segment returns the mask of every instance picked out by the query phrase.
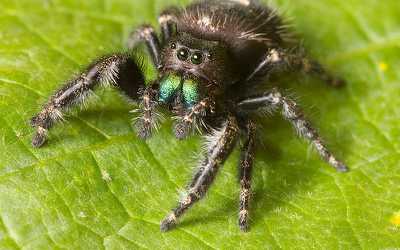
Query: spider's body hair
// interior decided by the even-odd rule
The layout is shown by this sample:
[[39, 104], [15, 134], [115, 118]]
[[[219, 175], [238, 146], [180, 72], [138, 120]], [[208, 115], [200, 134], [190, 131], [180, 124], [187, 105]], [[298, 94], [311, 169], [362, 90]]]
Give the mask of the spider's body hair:
[[223, 134], [226, 128], [227, 124], [225, 123], [220, 127], [222, 128], [217, 129], [213, 128], [208, 134], [204, 136], [203, 149], [209, 152], [213, 150], [216, 147], [218, 140]]
[[[218, 129], [211, 129], [211, 131], [205, 136], [204, 136], [202, 148], [206, 155], [213, 157], [213, 155], [219, 153], [217, 152], [219, 148], [223, 147], [223, 146], [225, 142], [223, 138], [228, 128], [228, 122], [224, 122]], [[198, 178], [200, 178], [202, 173], [206, 170], [210, 170], [209, 169], [212, 164], [205, 159], [204, 159], [200, 161], [199, 161], [197, 169], [197, 174], [192, 181], [190, 188], [195, 188]]]
[[106, 87], [115, 86], [118, 77], [120, 64], [119, 62], [112, 62], [111, 64], [102, 68], [100, 74], [101, 76], [99, 80], [103, 87]]
[[80, 109], [86, 109], [93, 100], [94, 99], [100, 100], [98, 99], [100, 99], [93, 90], [89, 89], [89, 90], [80, 94], [80, 95], [75, 102], [77, 104], [80, 106]]
[[273, 9], [255, 4], [251, 4], [251, 0], [221, 1], [209, 0], [195, 3], [186, 8], [178, 17], [178, 29], [196, 35], [200, 36], [204, 39], [224, 41], [228, 43], [237, 42], [239, 40], [256, 41], [266, 43], [270, 46], [281, 46], [285, 43], [288, 31], [286, 25]]

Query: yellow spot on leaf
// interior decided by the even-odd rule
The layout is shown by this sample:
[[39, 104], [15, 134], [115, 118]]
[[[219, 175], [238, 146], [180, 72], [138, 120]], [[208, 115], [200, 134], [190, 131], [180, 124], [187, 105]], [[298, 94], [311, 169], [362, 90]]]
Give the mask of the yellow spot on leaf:
[[389, 66], [387, 66], [389, 65], [383, 62], [381, 62], [380, 61], [379, 66], [380, 71], [384, 72], [387, 71]]
[[397, 212], [391, 217], [390, 221], [393, 225], [398, 226], [400, 227], [400, 211], [398, 212]]

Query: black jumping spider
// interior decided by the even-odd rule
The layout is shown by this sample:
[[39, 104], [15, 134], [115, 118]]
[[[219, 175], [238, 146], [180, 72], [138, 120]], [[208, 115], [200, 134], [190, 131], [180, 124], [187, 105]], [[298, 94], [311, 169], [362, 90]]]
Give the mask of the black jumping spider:
[[249, 212], [249, 202], [251, 194], [251, 172], [254, 158], [256, 129], [254, 117], [266, 111], [280, 110], [282, 114], [295, 128], [300, 135], [311, 141], [324, 160], [337, 170], [342, 172], [347, 171], [347, 167], [330, 153], [315, 130], [294, 101], [286, 97], [273, 88], [266, 92], [255, 91], [255, 87], [260, 87], [272, 73], [277, 74], [290, 71], [300, 71], [318, 76], [331, 85], [340, 85], [341, 81], [327, 73], [319, 63], [309, 59], [302, 53], [295, 50], [288, 31], [282, 20], [274, 11], [251, 0], [229, 0], [221, 1], [206, 0], [192, 3], [186, 9], [169, 8], [160, 15], [161, 37], [160, 41], [152, 26], [144, 25], [133, 33], [129, 41], [129, 49], [135, 49], [141, 41], [146, 44], [158, 73], [157, 79], [146, 85], [140, 61], [133, 53], [114, 54], [97, 60], [79, 76], [68, 83], [52, 96], [41, 112], [33, 118], [31, 123], [37, 129], [32, 144], [36, 147], [42, 146], [46, 139], [47, 131], [60, 120], [69, 107], [82, 102], [98, 85], [115, 86], [131, 99], [140, 103], [138, 111], [140, 115], [134, 123], [139, 137], [145, 139], [150, 137], [159, 120], [157, 107], [165, 106], [176, 118], [174, 129], [177, 138], [183, 139], [196, 129], [207, 136], [207, 148], [205, 155], [188, 187], [187, 193], [172, 212], [161, 224], [161, 230], [166, 231], [173, 227], [188, 208], [203, 197], [212, 183], [219, 169], [236, 145], [239, 138], [243, 139], [240, 163], [240, 201], [239, 226], [244, 231], [248, 230]]

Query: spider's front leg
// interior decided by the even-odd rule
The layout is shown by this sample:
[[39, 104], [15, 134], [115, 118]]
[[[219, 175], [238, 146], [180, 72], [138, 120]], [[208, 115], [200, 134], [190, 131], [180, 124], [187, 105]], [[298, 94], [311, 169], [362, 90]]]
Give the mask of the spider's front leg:
[[262, 77], [270, 73], [270, 72], [291, 70], [299, 71], [304, 73], [313, 75], [318, 77], [327, 83], [332, 86], [337, 87], [344, 85], [345, 81], [344, 80], [333, 75], [326, 70], [318, 61], [310, 59], [306, 56], [304, 52], [291, 52], [283, 50], [275, 49], [270, 49], [263, 59], [252, 73], [248, 76], [247, 81], [251, 81], [255, 78]]
[[139, 28], [131, 33], [128, 39], [128, 43], [127, 44], [129, 49], [133, 49], [137, 47], [140, 43], [144, 42], [149, 52], [153, 62], [156, 68], [161, 68], [161, 50], [176, 31], [176, 19], [175, 14], [178, 10], [171, 8], [163, 12], [159, 17], [159, 23], [161, 27], [161, 42], [154, 28], [150, 25], [144, 25]]
[[164, 46], [174, 34], [175, 33], [177, 28], [177, 23], [176, 25], [177, 20], [176, 15], [179, 11], [177, 8], [173, 7], [167, 9], [162, 12], [158, 19], [161, 29], [161, 41]]
[[63, 113], [73, 106], [81, 103], [92, 94], [93, 90], [99, 85], [110, 86], [116, 86], [129, 97], [134, 100], [138, 100], [138, 90], [145, 87], [145, 81], [140, 64], [135, 58], [126, 54], [116, 54], [100, 59], [87, 68], [80, 76], [74, 79], [69, 82], [54, 94], [40, 112], [36, 116], [31, 119], [31, 125], [36, 128], [36, 133], [33, 138], [32, 143], [33, 147], [40, 147], [45, 143], [47, 131], [56, 123], [63, 119]]
[[201, 199], [206, 193], [213, 182], [216, 175], [220, 167], [225, 161], [234, 147], [239, 133], [239, 129], [237, 121], [235, 117], [229, 116], [224, 126], [220, 131], [216, 131], [213, 135], [209, 136], [209, 143], [206, 157], [202, 162], [192, 182], [186, 195], [182, 199], [172, 213], [163, 220], [160, 227], [162, 231], [167, 231], [176, 225], [177, 221], [193, 204]]
[[295, 128], [300, 136], [302, 136], [311, 141], [324, 160], [338, 171], [341, 172], [347, 172], [348, 168], [345, 164], [338, 160], [327, 148], [319, 135], [308, 120], [305, 118], [303, 113], [294, 101], [286, 97], [282, 96], [282, 94], [276, 90], [273, 91], [264, 95], [251, 97], [238, 103], [238, 108], [239, 112], [244, 113], [252, 112], [267, 108], [273, 110], [277, 108], [282, 109], [282, 114]]
[[160, 68], [161, 66], [161, 45], [158, 37], [153, 27], [149, 25], [143, 25], [143, 26], [139, 28], [131, 33], [128, 39], [128, 43], [127, 44], [129, 49], [135, 49], [141, 42], [145, 43], [151, 58], [156, 68]]

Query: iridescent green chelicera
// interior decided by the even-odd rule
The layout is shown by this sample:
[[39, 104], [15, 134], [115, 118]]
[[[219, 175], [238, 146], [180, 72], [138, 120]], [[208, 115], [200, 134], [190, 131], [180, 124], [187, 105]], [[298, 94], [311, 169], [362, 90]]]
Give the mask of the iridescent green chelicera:
[[199, 96], [198, 91], [198, 83], [191, 79], [185, 79], [182, 86], [181, 84], [182, 78], [177, 75], [172, 74], [160, 81], [159, 101], [164, 103], [168, 103], [175, 96], [177, 91], [180, 91], [180, 88], [182, 88], [182, 95], [186, 106], [191, 107], [195, 105], [198, 101]]
[[169, 102], [179, 89], [181, 81], [181, 77], [176, 75], [167, 75], [169, 76], [165, 78], [161, 81], [160, 85], [159, 96], [159, 101], [165, 103]]
[[198, 101], [199, 96], [198, 92], [198, 88], [197, 84], [194, 80], [188, 79], [184, 81], [184, 83], [182, 89], [184, 100], [186, 104], [186, 105], [190, 107], [195, 105]]

